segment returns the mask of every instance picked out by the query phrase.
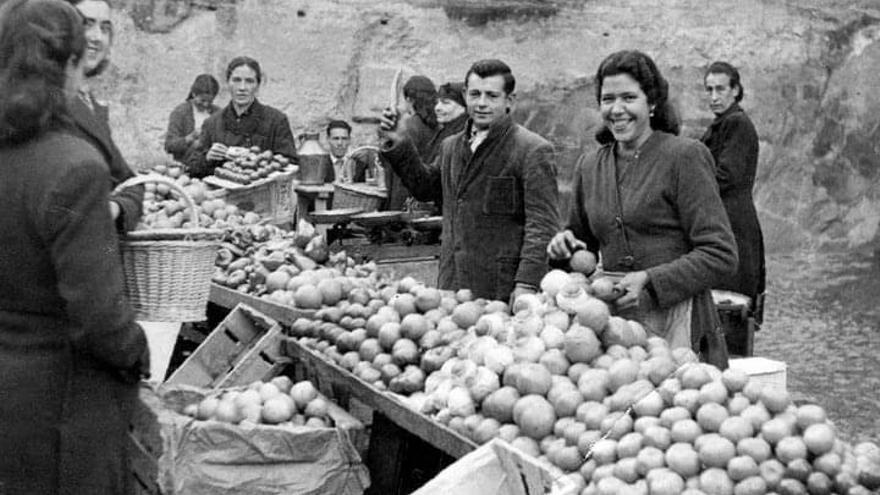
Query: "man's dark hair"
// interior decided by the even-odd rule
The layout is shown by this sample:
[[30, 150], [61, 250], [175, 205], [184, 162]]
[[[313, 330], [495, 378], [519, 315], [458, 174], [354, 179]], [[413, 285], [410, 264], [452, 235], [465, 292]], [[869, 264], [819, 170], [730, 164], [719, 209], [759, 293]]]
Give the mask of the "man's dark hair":
[[466, 89], [470, 74], [475, 74], [481, 78], [485, 78], [498, 75], [502, 75], [504, 82], [504, 90], [507, 95], [512, 94], [515, 88], [515, 79], [509, 66], [501, 60], [495, 59], [484, 59], [474, 63], [466, 73], [464, 83]]
[[255, 73], [258, 84], [261, 84], [263, 75], [259, 63], [253, 58], [246, 56], [239, 56], [232, 59], [227, 66], [226, 75], [226, 80], [228, 81], [233, 71], [240, 66], [246, 66], [252, 69]]
[[345, 129], [350, 136], [352, 130], [351, 126], [347, 122], [343, 120], [336, 119], [330, 121], [327, 126], [326, 131], [327, 136], [329, 137], [332, 129]]
[[730, 85], [731, 88], [738, 87], [739, 91], [734, 100], [738, 103], [743, 99], [744, 93], [744, 89], [742, 85], [739, 72], [735, 67], [728, 63], [723, 61], [716, 61], [711, 64], [704, 75], [704, 83], [706, 77], [710, 74], [724, 74], [728, 76]]

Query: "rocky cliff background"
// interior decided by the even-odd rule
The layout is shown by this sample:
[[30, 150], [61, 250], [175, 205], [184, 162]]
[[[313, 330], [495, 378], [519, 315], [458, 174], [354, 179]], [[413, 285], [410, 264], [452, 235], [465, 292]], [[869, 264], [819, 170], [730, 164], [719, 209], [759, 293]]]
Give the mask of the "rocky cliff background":
[[[196, 74], [209, 71], [222, 81], [227, 61], [238, 54], [258, 58], [267, 75], [259, 99], [286, 112], [295, 133], [321, 130], [331, 117], [357, 122], [354, 141], [365, 144], [375, 139], [374, 117], [389, 98], [389, 84], [399, 67], [406, 75], [421, 73], [439, 83], [461, 79], [472, 61], [493, 56], [508, 61], [517, 77], [517, 121], [552, 140], [558, 149], [561, 188], [565, 191], [578, 154], [594, 149], [593, 134], [598, 123], [592, 77], [600, 61], [614, 50], [634, 48], [650, 53], [670, 81], [673, 98], [684, 120], [684, 134], [697, 138], [712, 119], [703, 99], [702, 73], [709, 63], [720, 58], [740, 67], [746, 92], [743, 106], [755, 122], [762, 143], [755, 197], [769, 250], [781, 251], [802, 248], [873, 249], [880, 241], [880, 40], [880, 4], [874, 0], [741, 0], [737, 2], [694, 0], [212, 0], [115, 0], [116, 39], [111, 67], [96, 84], [97, 92], [110, 103], [114, 137], [131, 163], [142, 168], [168, 159], [161, 148], [169, 112], [184, 99]], [[217, 103], [225, 104], [229, 97], [222, 91]]]

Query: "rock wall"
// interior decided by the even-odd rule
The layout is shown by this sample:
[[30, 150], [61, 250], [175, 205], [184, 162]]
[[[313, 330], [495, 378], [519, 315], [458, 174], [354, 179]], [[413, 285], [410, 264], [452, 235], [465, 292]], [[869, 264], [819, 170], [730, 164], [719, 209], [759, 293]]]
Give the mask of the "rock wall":
[[[438, 83], [461, 79], [472, 61], [493, 56], [508, 61], [517, 77], [517, 120], [554, 141], [559, 152], [561, 186], [565, 191], [577, 155], [593, 150], [592, 134], [598, 124], [592, 76], [601, 59], [617, 49], [636, 48], [651, 54], [670, 81], [673, 98], [684, 120], [684, 134], [697, 138], [712, 118], [703, 100], [702, 71], [712, 60], [725, 59], [740, 67], [745, 87], [743, 106], [755, 122], [762, 142], [755, 195], [769, 250], [824, 246], [873, 247], [880, 219], [880, 153], [880, 97], [874, 88], [880, 65], [880, 8], [872, 0], [744, 0], [737, 2], [707, 2], [696, 0], [331, 0], [116, 0], [117, 34], [111, 69], [97, 82], [98, 90], [110, 103], [115, 138], [132, 163], [141, 167], [166, 159], [161, 147], [169, 112], [184, 98], [195, 75], [210, 71], [222, 81], [226, 62], [235, 55], [247, 54], [259, 59], [267, 75], [259, 99], [286, 112], [296, 133], [321, 130], [329, 119], [339, 117], [356, 122], [355, 142], [369, 143], [375, 138], [374, 116], [389, 99], [389, 84], [396, 70], [425, 74]], [[224, 104], [229, 98], [222, 91], [217, 103]]]

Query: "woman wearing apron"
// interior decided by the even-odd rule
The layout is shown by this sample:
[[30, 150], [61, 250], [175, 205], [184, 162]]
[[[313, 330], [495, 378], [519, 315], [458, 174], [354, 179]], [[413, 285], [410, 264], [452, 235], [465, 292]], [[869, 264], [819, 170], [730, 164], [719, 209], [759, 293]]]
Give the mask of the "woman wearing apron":
[[679, 128], [677, 119], [668, 103], [668, 85], [651, 58], [639, 51], [621, 51], [611, 55], [602, 62], [596, 75], [597, 97], [605, 127], [596, 138], [603, 144], [594, 154], [582, 156], [577, 165], [574, 182], [574, 198], [567, 227], [553, 238], [547, 247], [551, 259], [566, 259], [577, 249], [586, 249], [600, 256], [605, 270], [626, 273], [617, 284], [623, 295], [612, 305], [618, 315], [641, 322], [650, 333], [663, 337], [674, 347], [690, 347], [707, 361], [721, 368], [727, 367], [727, 354], [710, 290], [735, 271], [737, 264], [736, 244], [715, 183], [713, 161], [708, 149], [697, 141], [677, 136]]

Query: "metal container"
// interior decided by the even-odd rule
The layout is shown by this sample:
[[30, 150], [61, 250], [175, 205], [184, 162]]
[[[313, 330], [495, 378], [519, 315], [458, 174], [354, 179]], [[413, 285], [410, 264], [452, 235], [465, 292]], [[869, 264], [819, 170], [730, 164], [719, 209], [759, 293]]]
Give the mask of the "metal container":
[[299, 180], [301, 184], [308, 185], [319, 185], [324, 183], [325, 170], [332, 167], [332, 162], [329, 154], [320, 143], [320, 135], [316, 133], [302, 135], [302, 141], [297, 151], [299, 160]]

